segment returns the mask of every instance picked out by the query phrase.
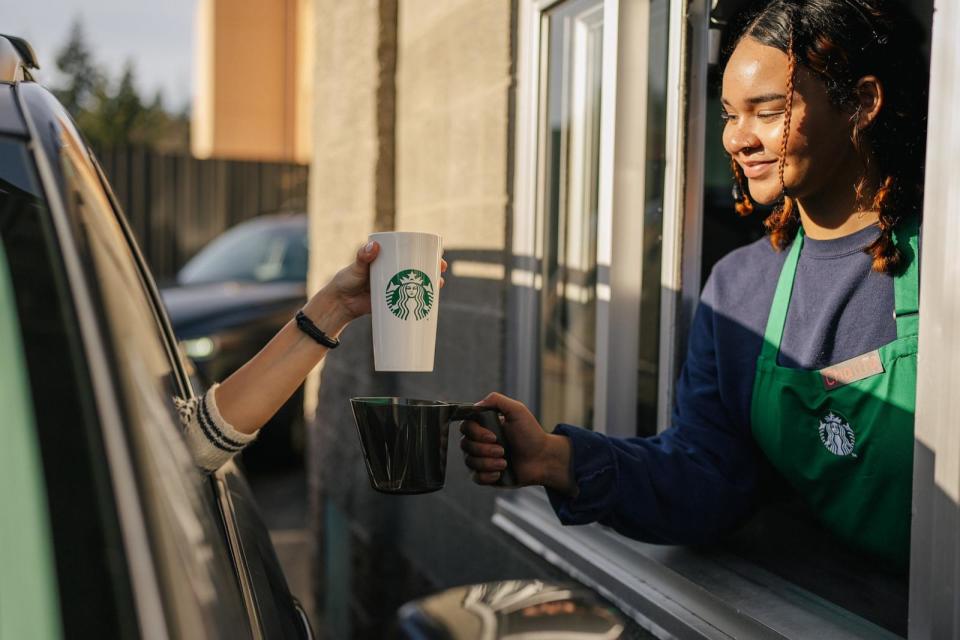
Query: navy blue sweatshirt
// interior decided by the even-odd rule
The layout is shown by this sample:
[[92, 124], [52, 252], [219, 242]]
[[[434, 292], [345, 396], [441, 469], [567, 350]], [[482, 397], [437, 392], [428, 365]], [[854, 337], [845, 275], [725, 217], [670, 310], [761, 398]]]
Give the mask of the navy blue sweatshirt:
[[[572, 500], [548, 490], [552, 505], [564, 525], [598, 521], [627, 536], [653, 543], [690, 544], [709, 542], [743, 521], [754, 509], [764, 460], [751, 435], [751, 401], [757, 361], [776, 285], [787, 251], [775, 252], [767, 237], [725, 255], [715, 266], [705, 286], [692, 325], [687, 356], [678, 382], [671, 428], [652, 438], [614, 438], [568, 425], [558, 425], [555, 432], [571, 438], [573, 471], [580, 493]], [[871, 258], [862, 250], [878, 236], [877, 227], [870, 227], [840, 239], [819, 240], [805, 239], [799, 260], [778, 363], [791, 368], [819, 369], [873, 350], [896, 338], [893, 278], [871, 271]]]

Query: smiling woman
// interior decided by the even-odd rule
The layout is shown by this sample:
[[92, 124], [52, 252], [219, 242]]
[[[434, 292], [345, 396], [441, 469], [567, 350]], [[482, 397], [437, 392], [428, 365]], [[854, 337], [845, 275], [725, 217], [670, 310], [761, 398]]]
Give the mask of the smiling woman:
[[[544, 484], [561, 522], [578, 525], [597, 520], [628, 536], [653, 543], [694, 544], [714, 542], [743, 523], [781, 481], [817, 516], [825, 537], [846, 544], [844, 555], [868, 554], [871, 563], [902, 573], [909, 554], [918, 295], [918, 236], [926, 105], [920, 31], [890, 0], [764, 0], [743, 17], [733, 35], [723, 73], [723, 142], [740, 188], [740, 213], [750, 213], [753, 201], [774, 207], [765, 224], [769, 237], [736, 250], [716, 264], [705, 287], [692, 326], [687, 357], [677, 388], [672, 427], [653, 438], [616, 438], [563, 424], [547, 434], [524, 405], [494, 393], [484, 401], [505, 414], [514, 474], [521, 484]], [[484, 429], [466, 423], [462, 446], [477, 483], [494, 483], [505, 465]], [[839, 385], [833, 372], [854, 360], [873, 364]]]

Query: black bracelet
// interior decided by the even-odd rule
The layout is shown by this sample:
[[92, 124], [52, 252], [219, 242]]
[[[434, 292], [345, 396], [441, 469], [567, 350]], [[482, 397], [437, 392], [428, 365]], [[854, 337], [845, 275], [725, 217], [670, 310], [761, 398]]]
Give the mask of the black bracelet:
[[316, 326], [306, 315], [302, 310], [297, 312], [295, 319], [298, 328], [319, 344], [329, 349], [334, 349], [340, 345], [340, 341], [336, 338], [330, 337]]

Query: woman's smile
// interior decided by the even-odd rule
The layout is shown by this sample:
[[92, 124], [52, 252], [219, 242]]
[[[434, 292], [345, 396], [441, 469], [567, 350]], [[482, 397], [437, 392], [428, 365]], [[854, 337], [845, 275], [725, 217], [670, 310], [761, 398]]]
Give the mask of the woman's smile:
[[749, 179], [756, 179], [761, 178], [770, 173], [772, 169], [776, 168], [778, 160], [774, 160], [756, 161], [748, 161], [740, 162], [745, 177]]

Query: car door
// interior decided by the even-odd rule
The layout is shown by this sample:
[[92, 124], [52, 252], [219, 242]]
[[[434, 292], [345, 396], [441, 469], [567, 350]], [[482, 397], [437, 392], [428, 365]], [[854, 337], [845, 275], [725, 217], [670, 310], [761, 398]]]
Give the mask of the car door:
[[[121, 215], [104, 186], [102, 175], [66, 113], [47, 92], [33, 84], [20, 86], [21, 102], [34, 138], [34, 157], [50, 206], [50, 232], [63, 263], [62, 284], [68, 288], [77, 323], [65, 331], [78, 334], [90, 380], [88, 403], [100, 424], [106, 463], [100, 471], [115, 496], [117, 549], [122, 548], [138, 635], [146, 637], [292, 637], [285, 630], [264, 625], [242, 577], [248, 573], [247, 562], [231, 541], [225, 522], [237, 519], [223, 508], [216, 482], [195, 467], [182, 437], [172, 398], [191, 396], [192, 389], [176, 350], [153, 283]], [[276, 605], [295, 621], [298, 614], [287, 589], [285, 600]]]

